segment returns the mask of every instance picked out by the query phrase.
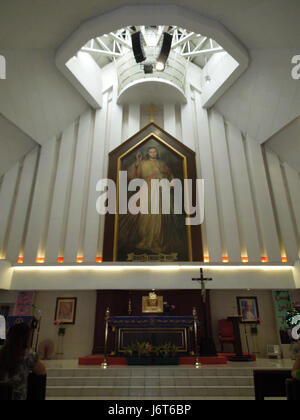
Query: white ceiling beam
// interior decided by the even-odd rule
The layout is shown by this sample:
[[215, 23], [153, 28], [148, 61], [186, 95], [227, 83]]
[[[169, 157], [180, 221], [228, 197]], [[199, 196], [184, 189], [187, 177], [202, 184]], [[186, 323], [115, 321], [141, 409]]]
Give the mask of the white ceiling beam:
[[185, 57], [197, 56], [198, 55], [214, 52], [219, 52], [224, 51], [223, 48], [219, 47], [217, 48], [208, 49], [197, 51], [196, 51], [188, 53], [182, 53], [181, 55]]
[[110, 51], [97, 49], [94, 48], [94, 49], [86, 47], [84, 47], [80, 50], [86, 52], [92, 52], [104, 55], [115, 57], [120, 57], [123, 55], [120, 53], [118, 53]]
[[196, 46], [193, 50], [192, 52], [198, 51], [205, 43], [208, 39], [207, 37], [204, 37]]
[[132, 49], [132, 45], [128, 42], [122, 37], [116, 34], [111, 32], [110, 35], [111, 37], [119, 43], [125, 46], [130, 49]]
[[102, 41], [100, 37], [97, 37], [96, 39], [97, 41], [105, 50], [110, 52], [111, 51], [104, 42], [105, 41]]
[[181, 45], [188, 41], [189, 40], [196, 35], [194, 34], [196, 33], [192, 32], [186, 36], [182, 37], [176, 42], [172, 45], [172, 49], [176, 48]]

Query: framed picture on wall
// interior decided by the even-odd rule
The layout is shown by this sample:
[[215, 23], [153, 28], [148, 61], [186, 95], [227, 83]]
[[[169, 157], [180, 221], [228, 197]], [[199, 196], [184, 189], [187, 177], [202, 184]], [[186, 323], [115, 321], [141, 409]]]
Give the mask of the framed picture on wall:
[[55, 322], [59, 322], [63, 324], [75, 324], [76, 310], [77, 302], [77, 298], [64, 298], [58, 297], [60, 298], [57, 298], [55, 314]]
[[237, 297], [237, 302], [239, 315], [242, 317], [241, 323], [257, 323], [257, 325], [260, 321], [259, 317], [259, 313], [258, 302], [256, 297]]

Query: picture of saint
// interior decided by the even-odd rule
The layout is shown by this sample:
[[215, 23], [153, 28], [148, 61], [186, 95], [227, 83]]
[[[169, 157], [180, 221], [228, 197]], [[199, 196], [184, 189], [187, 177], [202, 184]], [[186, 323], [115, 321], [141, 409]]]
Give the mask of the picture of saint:
[[57, 298], [55, 314], [55, 322], [58, 322], [64, 324], [74, 324], [75, 322], [77, 299], [75, 298]]
[[[183, 164], [183, 158], [179, 156], [157, 140], [152, 138], [136, 149], [122, 160], [122, 171], [127, 171], [128, 178], [128, 182], [134, 179], [143, 179], [147, 188], [141, 188], [139, 192], [141, 197], [146, 193], [148, 204], [148, 214], [140, 214], [135, 215], [129, 214], [119, 216], [118, 234], [118, 252], [117, 261], [128, 261], [128, 254], [132, 254], [138, 258], [139, 255], [160, 255], [164, 257], [173, 256], [174, 260], [189, 261], [188, 237], [184, 214], [174, 214], [174, 192], [171, 187], [170, 208], [170, 214], [163, 214], [162, 209], [162, 194], [161, 189], [158, 195], [151, 195], [151, 181], [167, 179], [169, 182], [176, 178], [183, 181], [184, 177]], [[151, 209], [154, 205], [159, 211], [155, 214], [151, 214]]]
[[239, 312], [239, 313], [242, 317], [242, 322], [245, 323], [259, 323], [259, 318], [258, 309], [257, 298], [238, 298]]
[[63, 302], [60, 304], [59, 315], [59, 319], [64, 320], [71, 321], [72, 319], [72, 312], [73, 306], [72, 302]]

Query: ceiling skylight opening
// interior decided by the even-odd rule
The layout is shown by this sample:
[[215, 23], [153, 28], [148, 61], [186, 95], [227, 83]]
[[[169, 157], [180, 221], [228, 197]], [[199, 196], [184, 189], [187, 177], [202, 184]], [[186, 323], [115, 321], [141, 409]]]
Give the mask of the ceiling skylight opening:
[[191, 62], [202, 69], [210, 58], [216, 53], [224, 51], [222, 47], [214, 40], [202, 35], [177, 26], [169, 26], [132, 26], [123, 28], [95, 38], [89, 41], [81, 50], [90, 53], [101, 69], [111, 62], [115, 62], [130, 51], [133, 52], [132, 37], [134, 33], [141, 32], [145, 50], [149, 49], [151, 50], [156, 49], [157, 54], [155, 62], [152, 63], [155, 69], [158, 66], [160, 72], [162, 67], [157, 61], [166, 35], [172, 36], [171, 51], [183, 57], [187, 62]]

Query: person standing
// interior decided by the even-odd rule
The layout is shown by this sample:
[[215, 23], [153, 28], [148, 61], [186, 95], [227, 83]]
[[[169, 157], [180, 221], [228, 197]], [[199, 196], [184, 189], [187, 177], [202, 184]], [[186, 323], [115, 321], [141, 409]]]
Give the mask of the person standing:
[[0, 382], [11, 386], [13, 390], [12, 395], [12, 400], [27, 400], [27, 382], [29, 374], [31, 371], [36, 375], [46, 375], [46, 368], [39, 360], [37, 354], [30, 352], [30, 345], [31, 331], [30, 327], [23, 323], [14, 325], [8, 332], [7, 339], [3, 347], [0, 352]]

